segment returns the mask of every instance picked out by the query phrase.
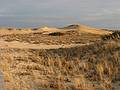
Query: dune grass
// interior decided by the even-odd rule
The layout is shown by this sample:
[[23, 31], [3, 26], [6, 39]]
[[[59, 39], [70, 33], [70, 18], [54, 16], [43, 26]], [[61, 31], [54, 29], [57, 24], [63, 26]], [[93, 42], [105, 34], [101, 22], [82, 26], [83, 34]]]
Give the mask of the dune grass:
[[81, 47], [57, 49], [46, 50], [30, 49], [1, 49], [0, 52], [0, 68], [1, 68], [4, 75], [4, 78], [6, 86], [6, 90], [94, 90], [98, 89], [105, 90], [110, 90], [114, 88], [113, 83], [114, 83], [120, 80], [120, 76], [119, 71], [120, 73], [120, 45], [119, 41], [106, 42], [102, 41], [103, 42], [97, 42], [91, 45], [81, 46]]

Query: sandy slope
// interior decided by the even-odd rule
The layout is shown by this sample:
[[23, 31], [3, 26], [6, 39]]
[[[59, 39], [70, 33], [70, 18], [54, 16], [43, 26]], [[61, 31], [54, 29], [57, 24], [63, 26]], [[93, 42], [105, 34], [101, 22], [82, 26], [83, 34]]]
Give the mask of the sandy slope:
[[88, 33], [97, 34], [101, 35], [106, 34], [111, 34], [112, 32], [107, 31], [99, 29], [88, 27], [90, 26], [81, 25], [80, 24], [78, 28], [79, 32], [83, 33], [81, 32]]

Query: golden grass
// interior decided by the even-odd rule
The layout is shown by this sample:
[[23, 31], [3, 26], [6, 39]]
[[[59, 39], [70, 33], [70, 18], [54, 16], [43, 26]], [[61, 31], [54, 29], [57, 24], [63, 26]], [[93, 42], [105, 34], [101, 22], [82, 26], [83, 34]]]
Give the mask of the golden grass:
[[49, 90], [94, 90], [98, 89], [107, 90], [114, 88], [115, 87], [111, 84], [118, 80], [119, 80], [120, 56], [120, 49], [119, 42], [96, 42], [95, 44], [78, 47], [73, 48], [55, 49], [48, 50], [30, 49], [1, 49], [0, 52], [0, 68], [1, 68], [4, 75], [4, 79], [6, 84], [6, 90], [40, 90], [44, 89]]
[[[89, 31], [88, 30], [81, 34], [78, 33], [78, 31], [74, 30], [64, 32], [64, 35], [60, 35], [53, 32], [52, 34], [53, 36], [46, 34], [41, 33], [43, 32], [36, 32], [40, 29], [38, 29], [33, 33], [34, 32], [30, 30], [24, 32], [24, 29], [22, 32], [18, 33], [18, 31], [12, 30], [11, 29], [6, 33], [10, 33], [10, 35], [6, 34], [1, 34], [2, 39], [10, 42], [11, 41], [15, 41], [33, 43], [38, 44], [42, 43], [47, 44], [61, 44], [82, 43], [87, 43], [94, 42], [93, 44], [82, 46], [71, 48], [49, 49], [50, 50], [28, 49], [11, 49], [13, 48], [5, 49], [0, 49], [0, 68], [1, 68], [4, 75], [4, 79], [6, 88], [6, 90], [94, 90], [98, 89], [103, 90], [110, 90], [114, 88], [113, 83], [115, 83], [120, 80], [120, 44], [119, 40], [117, 40], [113, 41], [113, 40], [105, 42], [98, 39], [100, 39], [100, 35], [85, 33]], [[3, 31], [0, 31], [0, 33], [4, 33], [4, 29]], [[14, 31], [14, 33], [11, 32]], [[97, 33], [99, 32], [94, 32]]]

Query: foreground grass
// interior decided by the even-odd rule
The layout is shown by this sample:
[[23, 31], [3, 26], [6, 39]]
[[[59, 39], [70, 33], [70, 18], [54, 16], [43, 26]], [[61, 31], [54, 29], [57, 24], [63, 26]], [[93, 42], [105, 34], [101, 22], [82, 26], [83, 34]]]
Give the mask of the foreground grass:
[[120, 42], [118, 41], [111, 41], [107, 42], [98, 42], [94, 44], [88, 46], [84, 46], [72, 48], [56, 49], [51, 50], [23, 49], [25, 50], [17, 49], [1, 49], [0, 52], [0, 66], [3, 72], [6, 86], [6, 90], [111, 90], [115, 88], [113, 84], [120, 80], [120, 73], [119, 75], [120, 69]]

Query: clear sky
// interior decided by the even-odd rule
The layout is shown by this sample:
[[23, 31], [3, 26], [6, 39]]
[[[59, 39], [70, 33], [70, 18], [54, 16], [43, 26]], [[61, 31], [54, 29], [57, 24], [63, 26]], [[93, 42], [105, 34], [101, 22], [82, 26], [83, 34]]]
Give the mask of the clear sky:
[[29, 27], [49, 26], [61, 27], [64, 26], [71, 24], [77, 24], [77, 23], [89, 25], [96, 27], [98, 27], [119, 28], [120, 26], [120, 0], [0, 0], [0, 26], [4, 26]]

